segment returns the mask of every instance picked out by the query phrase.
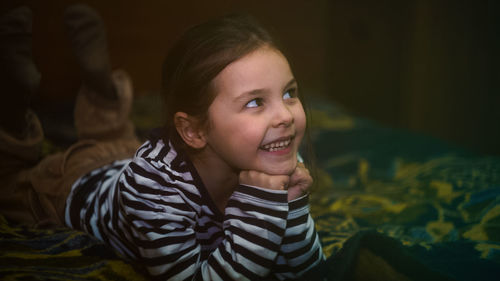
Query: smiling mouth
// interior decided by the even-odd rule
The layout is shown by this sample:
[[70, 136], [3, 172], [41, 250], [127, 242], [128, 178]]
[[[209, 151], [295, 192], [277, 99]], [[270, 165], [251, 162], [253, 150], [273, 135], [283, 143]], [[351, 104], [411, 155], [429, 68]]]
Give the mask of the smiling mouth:
[[274, 152], [286, 149], [292, 142], [293, 137], [288, 137], [288, 138], [275, 141], [262, 146], [260, 148], [266, 151], [270, 152]]

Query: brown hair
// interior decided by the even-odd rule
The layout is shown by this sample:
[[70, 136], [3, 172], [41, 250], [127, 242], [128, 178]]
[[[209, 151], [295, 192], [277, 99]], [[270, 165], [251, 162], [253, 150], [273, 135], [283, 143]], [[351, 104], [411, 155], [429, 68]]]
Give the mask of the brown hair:
[[165, 105], [167, 127], [174, 128], [173, 117], [176, 112], [183, 112], [196, 117], [204, 123], [208, 120], [208, 109], [215, 97], [212, 88], [212, 81], [226, 66], [247, 54], [263, 46], [276, 46], [270, 34], [254, 19], [247, 15], [230, 15], [221, 18], [209, 21], [191, 28], [180, 38], [170, 51], [164, 62], [162, 78], [163, 86], [162, 92]]

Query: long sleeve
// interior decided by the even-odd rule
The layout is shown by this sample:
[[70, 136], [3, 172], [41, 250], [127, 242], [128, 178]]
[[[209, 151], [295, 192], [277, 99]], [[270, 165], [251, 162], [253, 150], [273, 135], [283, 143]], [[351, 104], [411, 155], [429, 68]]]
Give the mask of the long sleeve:
[[168, 144], [159, 139], [154, 142], [147, 142], [139, 148], [134, 159], [105, 166], [82, 177], [73, 187], [67, 210], [67, 222], [69, 226], [86, 231], [108, 244], [119, 254], [145, 269], [154, 280], [263, 280], [270, 277], [286, 278], [299, 275], [312, 267], [321, 250], [307, 206], [307, 198], [288, 203], [287, 192], [242, 185], [237, 186], [229, 200], [224, 213], [219, 211], [210, 197], [193, 165]]
[[[172, 172], [160, 167], [144, 168], [145, 164], [139, 165], [132, 163], [126, 172], [120, 185], [121, 210], [122, 232], [121, 238], [134, 248], [134, 259], [143, 265], [154, 279], [163, 280], [258, 280], [269, 275], [279, 252], [287, 222], [288, 206], [286, 193], [246, 186], [238, 186], [230, 199], [221, 225], [217, 225], [208, 214], [202, 216], [204, 205], [195, 185], [189, 182], [180, 182]], [[150, 172], [160, 168], [161, 173]]]
[[309, 212], [308, 195], [303, 196], [289, 203], [289, 212], [287, 218], [287, 225], [285, 233], [274, 270], [275, 275], [279, 280], [290, 279], [296, 279], [315, 267], [325, 259], [320, 242], [319, 238], [315, 229], [314, 222]]
[[255, 187], [240, 185], [232, 195], [225, 210], [224, 223], [224, 231], [225, 237], [220, 247], [212, 254], [207, 263], [202, 265], [202, 275], [204, 280], [218, 280], [240, 279], [261, 280], [269, 274], [279, 251], [286, 225], [286, 219], [288, 211], [287, 196], [284, 192], [268, 190]]

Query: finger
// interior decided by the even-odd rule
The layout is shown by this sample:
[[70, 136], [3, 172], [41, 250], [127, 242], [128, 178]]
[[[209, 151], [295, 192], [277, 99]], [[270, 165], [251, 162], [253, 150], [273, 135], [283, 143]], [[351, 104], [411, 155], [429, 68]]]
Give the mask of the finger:
[[303, 178], [305, 178], [310, 177], [310, 173], [303, 163], [298, 163], [297, 167], [296, 168], [292, 174], [291, 177], [290, 181], [294, 182]]
[[283, 176], [273, 176], [272, 178], [274, 182], [272, 185], [273, 186], [280, 190], [284, 190], [288, 188], [290, 180], [290, 178], [291, 177], [282, 175]]
[[290, 177], [285, 175], [272, 175], [266, 174], [258, 171], [252, 170], [244, 171], [240, 172], [239, 177], [239, 183], [249, 185], [256, 186], [264, 188], [279, 190], [283, 190], [289, 185]]
[[308, 170], [304, 167], [299, 167], [295, 171], [290, 178], [290, 184], [289, 182], [290, 187], [294, 188], [297, 187], [304, 191], [308, 189], [312, 184], [313, 180]]

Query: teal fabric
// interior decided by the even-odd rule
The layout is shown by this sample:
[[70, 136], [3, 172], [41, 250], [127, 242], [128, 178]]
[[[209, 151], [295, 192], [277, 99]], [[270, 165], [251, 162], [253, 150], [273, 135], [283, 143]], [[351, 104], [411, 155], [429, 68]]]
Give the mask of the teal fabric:
[[[348, 238], [364, 231], [372, 231], [398, 241], [404, 251], [429, 268], [457, 280], [487, 280], [497, 280], [500, 273], [500, 161], [498, 157], [480, 156], [438, 140], [398, 129], [391, 129], [365, 119], [354, 117], [331, 103], [315, 102], [312, 111], [313, 143], [317, 158], [317, 187], [311, 198], [312, 210], [327, 256], [335, 256], [344, 246]], [[378, 254], [383, 256], [385, 251], [378, 248]]]

